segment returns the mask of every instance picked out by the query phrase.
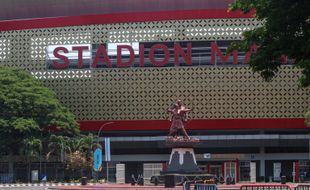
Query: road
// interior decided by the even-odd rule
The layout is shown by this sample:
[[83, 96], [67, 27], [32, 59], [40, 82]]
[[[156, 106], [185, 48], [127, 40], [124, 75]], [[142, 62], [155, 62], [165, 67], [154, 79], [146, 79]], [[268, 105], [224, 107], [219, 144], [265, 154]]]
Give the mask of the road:
[[31, 186], [27, 187], [0, 187], [1, 190], [47, 190], [48, 188], [47, 186], [33, 187], [35, 186]]

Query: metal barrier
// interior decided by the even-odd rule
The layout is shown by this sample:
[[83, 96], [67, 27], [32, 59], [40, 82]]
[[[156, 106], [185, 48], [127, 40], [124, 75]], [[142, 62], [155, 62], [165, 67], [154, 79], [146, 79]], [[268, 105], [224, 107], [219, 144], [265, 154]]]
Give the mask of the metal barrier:
[[185, 181], [183, 184], [183, 190], [190, 190], [190, 186], [191, 184]]
[[310, 185], [302, 184], [298, 185], [298, 186], [293, 189], [295, 190], [310, 190]]
[[241, 185], [240, 190], [292, 190], [294, 189], [290, 187], [292, 186], [281, 184], [252, 184], [254, 185], [248, 184], [250, 185]]
[[194, 189], [195, 190], [217, 190], [217, 186], [214, 184], [195, 184]]
[[13, 174], [0, 174], [0, 183], [12, 183], [13, 181]]

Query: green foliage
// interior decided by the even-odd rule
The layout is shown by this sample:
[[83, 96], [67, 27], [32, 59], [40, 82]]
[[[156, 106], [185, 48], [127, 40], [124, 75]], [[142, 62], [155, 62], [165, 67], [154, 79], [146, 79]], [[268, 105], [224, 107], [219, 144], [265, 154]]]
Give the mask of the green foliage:
[[297, 1], [289, 0], [279, 0], [275, 1], [271, 0], [238, 0], [233, 4], [231, 6], [231, 10], [241, 9], [244, 12], [248, 12], [252, 9], [256, 9], [256, 17], [265, 22], [264, 26], [257, 28], [253, 30], [244, 32], [244, 40], [236, 45], [243, 50], [247, 50], [251, 44], [256, 43], [259, 48], [256, 54], [251, 56], [250, 65], [254, 72], [260, 72], [263, 77], [267, 80], [271, 80], [278, 70], [282, 55], [285, 55], [292, 59], [295, 59], [296, 65], [303, 70], [300, 80], [300, 84], [305, 87], [310, 85], [310, 67], [309, 63], [310, 59], [310, 1], [304, 0]]
[[58, 136], [54, 135], [51, 136], [50, 139], [49, 147], [50, 151], [47, 155], [48, 160], [51, 154], [62, 157], [63, 159], [62, 161], [66, 163], [67, 169], [75, 171], [79, 170], [81, 171], [81, 175], [84, 175], [82, 171], [91, 171], [93, 162], [92, 158], [93, 150], [94, 146], [96, 146], [95, 140], [93, 135], [91, 134], [86, 135], [82, 135], [74, 137], [69, 138], [69, 137]]
[[[310, 86], [310, 6], [310, 0], [237, 0], [230, 7], [231, 11], [239, 9], [246, 13], [253, 9], [257, 10], [255, 16], [260, 20], [264, 21], [264, 25], [253, 30], [244, 32], [243, 37], [245, 38], [239, 43], [235, 43], [232, 45], [245, 51], [249, 48], [251, 44], [255, 43], [258, 47], [257, 53], [252, 55], [249, 64], [254, 72], [259, 72], [263, 78], [269, 81], [274, 77], [281, 64], [281, 56], [286, 55], [290, 59], [295, 59], [295, 65], [303, 71], [299, 79], [299, 83], [301, 87], [306, 87]], [[307, 113], [305, 118], [309, 118], [310, 113]], [[310, 126], [310, 122], [307, 122]]]
[[[79, 128], [74, 116], [74, 115], [69, 112], [67, 108], [63, 107], [57, 99], [55, 94], [47, 88], [42, 85], [39, 80], [34, 79], [31, 75], [24, 71], [4, 67], [0, 67], [0, 145], [3, 150], [17, 153], [18, 152], [36, 151], [42, 148], [42, 144], [43, 140], [47, 140], [52, 133], [59, 135], [71, 136], [79, 134]], [[35, 154], [32, 152], [26, 154]]]
[[27, 156], [33, 157], [35, 156], [39, 156], [38, 154], [42, 149], [42, 143], [41, 139], [33, 137], [28, 137], [30, 138], [26, 138], [23, 140], [24, 148], [24, 154]]
[[83, 170], [81, 171], [82, 173], [84, 169], [88, 169], [90, 170], [92, 166], [90, 162], [88, 161], [87, 160], [83, 153], [79, 151], [75, 151], [67, 156], [66, 161], [67, 169], [76, 170]]
[[66, 159], [66, 161], [67, 169], [74, 170], [80, 170], [81, 172], [81, 176], [86, 175], [82, 172], [88, 171], [89, 174], [92, 169], [93, 160], [92, 158], [93, 152], [93, 148], [95, 145], [95, 140], [92, 134], [87, 135], [89, 136], [81, 135], [81, 137], [76, 138], [72, 138], [69, 140], [68, 153]]
[[62, 150], [64, 154], [68, 155], [72, 154], [76, 152], [79, 152], [83, 154], [85, 158], [89, 157], [93, 149], [96, 145], [94, 137], [92, 134], [75, 136], [75, 137], [58, 136], [54, 134], [50, 136], [50, 138], [48, 146], [50, 151], [47, 155], [48, 158], [51, 154], [60, 155]]

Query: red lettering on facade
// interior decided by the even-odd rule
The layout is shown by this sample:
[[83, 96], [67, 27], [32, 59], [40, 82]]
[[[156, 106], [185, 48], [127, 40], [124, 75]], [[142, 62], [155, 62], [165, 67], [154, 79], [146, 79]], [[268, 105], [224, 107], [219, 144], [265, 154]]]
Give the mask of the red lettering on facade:
[[74, 46], [73, 45], [72, 50], [74, 50], [78, 51], [78, 63], [77, 67], [80, 69], [83, 68], [83, 50], [89, 50], [88, 46]]
[[281, 64], [286, 64], [288, 61], [288, 56], [284, 55], [281, 55], [280, 60]]
[[139, 50], [140, 64], [139, 66], [142, 67], [144, 67], [144, 44], [140, 44], [139, 46]]
[[[152, 66], [159, 67], [165, 66], [169, 62], [170, 56], [170, 51], [174, 53], [174, 65], [179, 67], [180, 63], [180, 57], [183, 58], [186, 65], [192, 65], [192, 43], [187, 43], [187, 47], [183, 49], [180, 43], [176, 42], [172, 50], [169, 51], [168, 47], [164, 44], [154, 44], [150, 47], [148, 56], [145, 53], [145, 48], [144, 44], [139, 44], [139, 66], [144, 68], [145, 64], [145, 57], [149, 57], [149, 62]], [[124, 67], [130, 67], [134, 64], [135, 60], [135, 53], [133, 47], [129, 45], [118, 45], [116, 55], [116, 63], [114, 66], [121, 68]], [[211, 42], [211, 60], [211, 64], [216, 64], [216, 56], [220, 57], [219, 64], [224, 64], [232, 59], [232, 64], [237, 64], [241, 62], [241, 60], [238, 60], [238, 52], [235, 50], [231, 52], [226, 54], [222, 53], [216, 42]], [[58, 47], [53, 50], [54, 57], [60, 60], [53, 60], [52, 67], [56, 69], [67, 69], [69, 66], [69, 57], [63, 54], [69, 53], [68, 49], [64, 47]], [[112, 64], [104, 45], [99, 45], [95, 56], [91, 65], [92, 68], [96, 68], [100, 61], [107, 68], [113, 68]], [[78, 51], [78, 61], [77, 68], [83, 68], [83, 56], [84, 50], [89, 50], [89, 46], [73, 46], [72, 51]], [[249, 60], [252, 54], [257, 52], [257, 48], [256, 44], [252, 44], [250, 49], [245, 55], [244, 59], [244, 63], [248, 63]], [[284, 64], [289, 62], [293, 62], [293, 60], [289, 60], [285, 55], [280, 58], [281, 63]], [[124, 51], [128, 51], [130, 53], [124, 55]], [[199, 60], [201, 55], [200, 53], [195, 56], [199, 56]], [[203, 63], [203, 65], [208, 65], [209, 63]], [[125, 56], [129, 56], [126, 61]], [[112, 58], [115, 58], [113, 53]]]
[[179, 65], [179, 56], [180, 54], [183, 58], [186, 64], [187, 65], [191, 65], [192, 63], [192, 43], [187, 43], [187, 53], [186, 55], [182, 48], [180, 44], [179, 43], [175, 43], [174, 46], [174, 57], [175, 65]]
[[[217, 53], [221, 60], [224, 65], [228, 60], [231, 54], [232, 53], [228, 53], [224, 56], [221, 52], [216, 43], [217, 42], [211, 42], [211, 64], [213, 64], [214, 65], [216, 61], [215, 54]], [[233, 53], [233, 64], [237, 64], [238, 62], [238, 55], [236, 50], [234, 50]]]
[[252, 54], [252, 53], [256, 53], [257, 51], [257, 45], [256, 44], [252, 44], [250, 47], [250, 49], [246, 54], [244, 59], [244, 63], [248, 63]]
[[[152, 65], [158, 67], [163, 66], [167, 64], [169, 60], [169, 51], [167, 46], [163, 44], [153, 44], [155, 45], [151, 46], [149, 54], [149, 58]], [[155, 51], [159, 49], [162, 49], [164, 54], [164, 59], [162, 60], [156, 60], [154, 56]]]
[[99, 45], [98, 49], [96, 53], [96, 55], [91, 66], [92, 68], [96, 68], [96, 67], [100, 60], [100, 56], [103, 55], [103, 63], [106, 63], [106, 66], [109, 68], [113, 67], [112, 66], [109, 58], [105, 48], [103, 45]]
[[[132, 47], [128, 45], [118, 45], [117, 48], [117, 67], [123, 68], [125, 67], [129, 67], [133, 64], [134, 60], [134, 51]], [[122, 62], [122, 50], [125, 49], [129, 51], [129, 60], [126, 62]]]
[[69, 64], [69, 61], [67, 56], [59, 54], [59, 51], [64, 51], [62, 52], [67, 53], [69, 52], [67, 48], [63, 47], [58, 47], [54, 49], [53, 53], [54, 57], [61, 59], [64, 62], [62, 63], [58, 63], [57, 59], [52, 62], [52, 66], [57, 69], [64, 69], [68, 68]]

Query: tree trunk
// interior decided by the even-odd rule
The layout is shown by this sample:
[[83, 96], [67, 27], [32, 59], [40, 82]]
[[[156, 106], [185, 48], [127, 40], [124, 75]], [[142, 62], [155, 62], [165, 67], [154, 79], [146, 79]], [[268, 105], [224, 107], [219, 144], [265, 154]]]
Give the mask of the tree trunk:
[[10, 150], [9, 153], [8, 157], [8, 161], [9, 171], [8, 170], [9, 174], [13, 175], [13, 180], [15, 178], [14, 173], [14, 158], [12, 150]]
[[8, 171], [11, 175], [14, 171], [13, 169], [14, 165], [14, 160], [12, 151], [10, 151], [8, 157], [9, 171]]
[[30, 158], [31, 157], [27, 156], [27, 163], [28, 167], [27, 172], [27, 180], [29, 184], [31, 181], [30, 182], [31, 178], [31, 165]]

